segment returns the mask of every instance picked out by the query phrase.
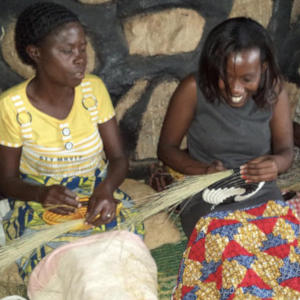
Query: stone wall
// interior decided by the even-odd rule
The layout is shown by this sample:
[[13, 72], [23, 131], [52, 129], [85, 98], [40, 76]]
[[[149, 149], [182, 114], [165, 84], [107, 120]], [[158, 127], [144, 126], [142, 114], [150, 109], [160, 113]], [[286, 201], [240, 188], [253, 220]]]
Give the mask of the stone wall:
[[[132, 162], [155, 159], [157, 142], [162, 122], [169, 100], [179, 81], [188, 74], [196, 70], [203, 41], [210, 29], [221, 21], [229, 17], [246, 16], [254, 18], [266, 27], [274, 39], [283, 72], [286, 78], [292, 107], [299, 97], [300, 68], [300, 0], [154, 0], [55, 0], [56, 2], [64, 4], [78, 14], [83, 23], [89, 28], [90, 33], [88, 53], [89, 61], [88, 70], [100, 76], [106, 83], [116, 109], [118, 119]], [[3, 90], [33, 75], [33, 70], [21, 63], [14, 52], [13, 31], [16, 16], [25, 6], [36, 1], [30, 0], [1, 0], [0, 21], [1, 28], [0, 89]]]

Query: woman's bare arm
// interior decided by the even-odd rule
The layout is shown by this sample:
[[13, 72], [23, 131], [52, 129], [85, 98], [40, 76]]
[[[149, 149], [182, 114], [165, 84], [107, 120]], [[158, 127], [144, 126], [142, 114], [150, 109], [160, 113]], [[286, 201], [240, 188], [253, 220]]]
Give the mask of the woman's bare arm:
[[3, 146], [0, 146], [0, 188], [1, 192], [4, 196], [26, 201], [34, 201], [39, 202], [44, 206], [55, 206], [59, 204], [65, 204], [70, 207], [58, 207], [51, 210], [57, 213], [63, 214], [67, 214], [74, 211], [74, 210], [78, 205], [77, 197], [75, 193], [63, 186], [59, 185], [46, 186], [34, 184], [23, 181], [20, 177], [19, 167], [22, 148], [15, 148]]
[[197, 96], [197, 84], [194, 75], [189, 75], [179, 84], [172, 97], [165, 117], [160, 136], [158, 147], [158, 158], [175, 170], [184, 174], [189, 175], [204, 174], [208, 172], [215, 172], [222, 168], [222, 164], [216, 164], [210, 165], [196, 160], [190, 157], [188, 153], [180, 148], [181, 143], [189, 128], [196, 112]]

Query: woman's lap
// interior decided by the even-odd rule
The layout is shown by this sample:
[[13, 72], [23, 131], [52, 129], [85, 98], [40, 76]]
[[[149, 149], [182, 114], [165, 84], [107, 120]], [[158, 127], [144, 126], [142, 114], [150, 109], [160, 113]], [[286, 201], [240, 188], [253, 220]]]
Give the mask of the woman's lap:
[[202, 197], [202, 192], [199, 193], [187, 200], [181, 205], [182, 209], [180, 216], [183, 229], [187, 237], [189, 237], [193, 230], [197, 222], [200, 218], [209, 214], [216, 211], [224, 211], [231, 210], [244, 209], [248, 207], [261, 204], [273, 199], [279, 200], [283, 200], [281, 193], [275, 182], [269, 182], [264, 185], [262, 189], [260, 190], [250, 198], [240, 202], [236, 202], [220, 204], [215, 206], [204, 201]]
[[212, 213], [198, 221], [191, 235], [180, 266], [177, 285], [174, 295], [174, 299], [231, 299], [238, 295], [240, 300], [248, 297], [269, 298], [296, 299], [300, 298], [300, 262], [299, 231], [300, 223], [288, 205], [281, 201], [268, 201], [267, 203], [244, 209], [233, 211], [222, 211]]
[[[21, 277], [26, 280], [32, 270], [43, 257], [58, 247], [79, 238], [88, 236], [95, 233], [100, 233], [115, 228], [126, 219], [135, 213], [130, 197], [119, 189], [114, 192], [114, 197], [123, 203], [122, 204], [119, 215], [114, 220], [108, 224], [103, 225], [91, 229], [78, 231], [69, 232], [50, 241], [46, 244], [35, 250], [27, 257], [23, 257], [16, 263], [18, 264]], [[40, 230], [41, 226], [47, 224], [43, 218], [44, 209], [38, 202], [27, 202], [10, 200], [10, 204], [12, 209], [10, 218], [5, 220], [3, 223], [4, 230], [8, 241], [19, 237], [26, 233], [26, 234], [30, 234]], [[38, 184], [44, 184], [48, 185], [55, 184], [62, 184], [74, 191], [81, 197], [89, 196], [92, 192], [95, 186], [101, 182], [102, 178], [101, 176], [94, 176], [90, 178], [84, 177], [65, 178], [58, 183], [57, 180], [47, 177], [39, 178], [32, 176], [25, 176], [25, 180]], [[144, 234], [143, 224], [140, 224], [130, 230], [141, 236]]]

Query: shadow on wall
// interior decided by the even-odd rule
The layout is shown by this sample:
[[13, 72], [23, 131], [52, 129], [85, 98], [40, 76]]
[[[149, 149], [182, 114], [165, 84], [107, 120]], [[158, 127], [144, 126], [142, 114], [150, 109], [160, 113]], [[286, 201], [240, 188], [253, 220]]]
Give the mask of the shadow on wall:
[[[71, 9], [80, 16], [81, 21], [86, 25], [90, 33], [90, 39], [88, 52], [89, 60], [88, 70], [100, 76], [106, 84], [111, 95], [117, 113], [117, 117], [132, 161], [151, 161], [156, 158], [156, 148], [162, 122], [169, 100], [179, 81], [188, 74], [196, 71], [203, 40], [211, 28], [228, 17], [245, 16], [252, 17], [268, 28], [274, 40], [284, 75], [288, 83], [292, 106], [298, 100], [300, 93], [296, 83], [300, 83], [299, 65], [300, 59], [300, 1], [286, 0], [170, 0], [55, 0]], [[14, 51], [13, 28], [17, 14], [35, 0], [20, 1], [11, 0], [1, 3], [0, 19], [1, 31], [1, 48], [0, 67], [2, 74], [0, 78], [0, 89], [3, 91], [33, 74], [31, 69], [21, 64]]]

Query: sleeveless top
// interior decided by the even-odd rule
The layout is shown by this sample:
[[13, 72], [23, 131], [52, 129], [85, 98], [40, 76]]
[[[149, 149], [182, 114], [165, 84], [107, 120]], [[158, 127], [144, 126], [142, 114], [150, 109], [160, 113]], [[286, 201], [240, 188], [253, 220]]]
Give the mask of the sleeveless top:
[[233, 107], [222, 101], [213, 103], [207, 101], [201, 91], [197, 83], [197, 104], [195, 116], [187, 133], [187, 145], [190, 156], [195, 159], [202, 162], [210, 163], [216, 160], [221, 160], [225, 167], [229, 169], [236, 168], [254, 158], [271, 153], [271, 133], [269, 124], [272, 114], [271, 109], [264, 109], [257, 107], [256, 103], [251, 99], [242, 107], [237, 108]]
[[[252, 98], [244, 106], [237, 108], [232, 107], [223, 101], [212, 103], [207, 101], [202, 93], [197, 83], [197, 103], [195, 115], [187, 134], [187, 143], [189, 154], [194, 159], [202, 162], [211, 163], [215, 160], [220, 160], [227, 169], [234, 169], [257, 157], [271, 153], [271, 139], [270, 120], [272, 116], [272, 109], [263, 109], [258, 107]], [[269, 181], [264, 184], [262, 188], [245, 200], [236, 202], [226, 202], [216, 205], [208, 204], [204, 197], [203, 190], [188, 200], [182, 205], [184, 208], [181, 214], [181, 222], [184, 232], [189, 236], [199, 218], [206, 215], [212, 211], [222, 211], [242, 209], [265, 203], [269, 200], [278, 200], [283, 199], [280, 190], [275, 181]]]
[[[251, 98], [243, 107], [235, 108], [223, 102], [217, 103], [207, 102], [197, 83], [197, 104], [195, 116], [188, 131], [187, 138], [188, 151], [193, 158], [202, 162], [210, 163], [216, 160], [220, 160], [227, 169], [239, 168], [243, 164], [257, 157], [271, 153], [271, 132], [269, 123], [272, 115], [272, 110], [259, 108]], [[275, 180], [265, 183], [262, 189], [249, 199], [239, 202], [228, 204], [221, 204], [216, 207], [215, 210], [237, 209], [265, 202], [272, 199], [283, 199]], [[201, 192], [198, 196], [202, 197]]]

